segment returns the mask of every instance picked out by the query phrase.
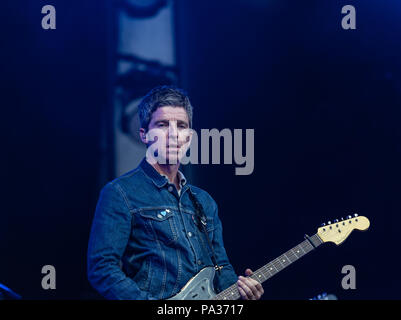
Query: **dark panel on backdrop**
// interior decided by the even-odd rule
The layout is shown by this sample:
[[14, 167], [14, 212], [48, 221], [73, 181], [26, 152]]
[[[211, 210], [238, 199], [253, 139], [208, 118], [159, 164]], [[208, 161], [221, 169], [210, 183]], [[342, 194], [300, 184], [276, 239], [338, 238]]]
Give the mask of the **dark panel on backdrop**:
[[[400, 188], [401, 133], [399, 128], [401, 79], [399, 57], [401, 50], [399, 42], [390, 30], [400, 30], [401, 24], [395, 2], [352, 1], [357, 10], [358, 28], [348, 33], [341, 28], [341, 8], [349, 2], [293, 1], [246, 1], [190, 2], [181, 1], [177, 9], [181, 64], [183, 75], [195, 106], [195, 125], [197, 130], [204, 128], [255, 128], [255, 169], [250, 176], [235, 176], [234, 165], [193, 165], [198, 183], [212, 194], [220, 208], [227, 248], [237, 272], [243, 272], [246, 267], [259, 267], [301, 241], [304, 233], [313, 234], [321, 223], [356, 212], [371, 218], [372, 226], [368, 233], [352, 235], [341, 247], [326, 246], [273, 279], [266, 286], [266, 299], [307, 299], [323, 291], [336, 293], [340, 299], [400, 297], [398, 290], [399, 282], [392, 277], [400, 266], [399, 256], [384, 264], [386, 257], [393, 256], [397, 233], [393, 228], [400, 222], [399, 214], [401, 207], [397, 199]], [[349, 263], [357, 268], [359, 290], [348, 291], [341, 289], [341, 267]]]
[[[101, 152], [100, 147], [101, 120], [108, 107], [109, 65], [113, 25], [109, 23], [111, 13], [106, 2], [80, 1], [51, 1], [57, 10], [57, 30], [43, 30], [41, 26], [42, 7], [48, 3], [44, 1], [17, 1], [9, 4], [6, 9], [2, 10], [5, 36], [2, 41], [2, 122], [7, 141], [2, 153], [3, 171], [2, 202], [0, 283], [6, 284], [25, 298], [84, 298], [85, 292], [90, 292], [86, 278], [86, 248], [90, 225], [100, 185], [103, 181], [99, 181]], [[43, 275], [40, 271], [44, 265], [52, 265], [56, 268], [57, 290], [43, 290], [41, 284]]]

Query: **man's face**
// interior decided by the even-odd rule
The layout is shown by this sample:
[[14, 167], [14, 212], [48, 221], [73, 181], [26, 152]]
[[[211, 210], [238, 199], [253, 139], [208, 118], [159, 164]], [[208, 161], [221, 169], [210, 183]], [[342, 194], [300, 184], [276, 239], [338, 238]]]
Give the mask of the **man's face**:
[[191, 131], [189, 127], [189, 120], [186, 110], [182, 107], [177, 107], [165, 106], [157, 109], [152, 115], [147, 132], [141, 127], [141, 138], [146, 134], [146, 138], [141, 140], [150, 147], [156, 142], [155, 148], [157, 149], [158, 161], [169, 164], [177, 164], [185, 154], [188, 149], [191, 135]]

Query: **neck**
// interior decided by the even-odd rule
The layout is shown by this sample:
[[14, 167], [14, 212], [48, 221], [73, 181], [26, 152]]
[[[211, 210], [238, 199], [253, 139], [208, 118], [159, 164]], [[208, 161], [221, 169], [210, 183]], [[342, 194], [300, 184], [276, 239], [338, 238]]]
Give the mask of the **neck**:
[[[300, 258], [311, 251], [318, 246], [323, 243], [317, 234], [315, 234], [308, 239], [304, 241], [297, 246], [291, 249], [282, 255], [255, 271], [250, 277], [251, 278], [261, 283], [267, 280], [274, 275], [282, 270], [286, 267]], [[235, 300], [241, 298], [236, 283], [214, 296], [213, 300]]]
[[151, 164], [158, 173], [163, 175], [167, 176], [169, 181], [177, 186], [178, 184], [178, 182], [177, 175], [180, 164], [179, 163], [175, 164], [160, 164], [156, 162], [155, 164]]

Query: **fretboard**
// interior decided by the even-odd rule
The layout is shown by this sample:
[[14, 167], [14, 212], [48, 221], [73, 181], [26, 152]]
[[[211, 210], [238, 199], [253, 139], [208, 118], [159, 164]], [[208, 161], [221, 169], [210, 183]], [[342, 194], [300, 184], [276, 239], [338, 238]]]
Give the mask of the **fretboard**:
[[[253, 273], [250, 278], [254, 279], [261, 283], [267, 280], [306, 254], [311, 251], [316, 247], [323, 243], [322, 241], [316, 233], [308, 239], [299, 244], [267, 264], [255, 271]], [[235, 300], [241, 298], [236, 283], [214, 296], [213, 300]], [[312, 246], [311, 241], [313, 244]]]

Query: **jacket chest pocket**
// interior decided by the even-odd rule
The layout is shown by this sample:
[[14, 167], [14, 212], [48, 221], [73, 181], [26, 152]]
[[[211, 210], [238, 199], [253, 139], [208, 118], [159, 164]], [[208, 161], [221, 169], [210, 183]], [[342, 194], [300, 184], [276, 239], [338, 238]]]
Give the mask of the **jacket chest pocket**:
[[173, 210], [169, 209], [142, 209], [139, 213], [141, 221], [139, 222], [142, 224], [149, 235], [153, 240], [162, 242], [166, 245], [171, 245], [177, 242], [178, 238], [178, 234], [177, 229], [176, 214]]

